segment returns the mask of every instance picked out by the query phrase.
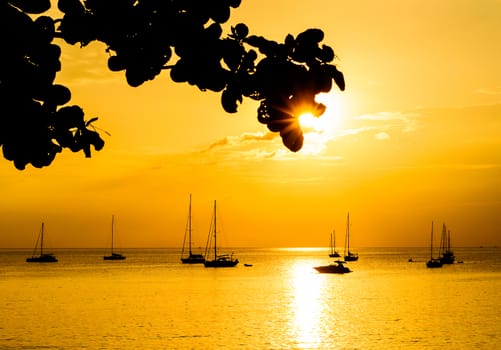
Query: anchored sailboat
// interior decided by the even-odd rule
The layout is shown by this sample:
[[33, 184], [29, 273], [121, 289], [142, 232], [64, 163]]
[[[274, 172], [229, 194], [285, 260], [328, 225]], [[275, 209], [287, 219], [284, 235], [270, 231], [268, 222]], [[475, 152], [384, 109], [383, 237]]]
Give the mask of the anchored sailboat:
[[[194, 254], [192, 251], [192, 224], [191, 205], [191, 201], [192, 197], [190, 193], [189, 211], [188, 214], [188, 219], [183, 242], [183, 246], [181, 256], [181, 260], [183, 264], [195, 264], [204, 263], [206, 258], [201, 254]], [[189, 254], [186, 258], [184, 255], [186, 239], [188, 238], [188, 248]]]
[[347, 261], [357, 261], [358, 259], [358, 254], [350, 251], [350, 229], [349, 214], [348, 212], [347, 219], [346, 236], [345, 240], [344, 255], [344, 260]]
[[[231, 255], [225, 254], [227, 255], [218, 255], [217, 250], [217, 238], [216, 205], [216, 201], [214, 201], [214, 210], [213, 215], [212, 230], [210, 230], [206, 252], [206, 258], [204, 264], [205, 267], [234, 267], [239, 263], [238, 259], [234, 259], [232, 253]], [[207, 259], [208, 254], [208, 250], [211, 244], [212, 239], [213, 240], [214, 258], [212, 261]]]
[[[58, 260], [53, 254], [49, 253], [44, 253], [43, 247], [44, 241], [44, 224], [42, 221], [40, 232], [32, 255], [33, 256], [26, 259], [26, 262], [38, 262], [42, 263], [51, 262], [58, 262]], [[40, 255], [36, 256], [35, 253], [37, 249], [38, 243], [40, 240]]]
[[443, 226], [441, 240], [441, 244], [439, 252], [439, 258], [442, 264], [453, 264], [455, 260], [455, 257], [453, 252], [451, 249], [450, 232], [451, 231], [446, 229], [446, 226], [444, 222]]
[[431, 260], [427, 261], [426, 266], [429, 268], [437, 268], [442, 267], [442, 263], [440, 259], [438, 258], [433, 258], [433, 222], [432, 220], [431, 229], [431, 234], [430, 253], [430, 259]]
[[119, 253], [114, 252], [114, 215], [112, 215], [111, 232], [111, 255], [104, 256], [103, 259], [106, 260], [125, 260], [126, 258], [125, 256]]
[[330, 238], [330, 252], [329, 257], [340, 257], [341, 255], [336, 251], [335, 246], [336, 248], [335, 241], [335, 230], [332, 231]]

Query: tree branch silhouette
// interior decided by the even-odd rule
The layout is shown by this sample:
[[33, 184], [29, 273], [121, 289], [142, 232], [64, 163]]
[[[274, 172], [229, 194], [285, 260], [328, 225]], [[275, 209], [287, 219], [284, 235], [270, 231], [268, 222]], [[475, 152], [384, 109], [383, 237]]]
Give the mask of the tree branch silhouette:
[[0, 69], [0, 142], [4, 157], [21, 170], [28, 164], [38, 167], [49, 166], [63, 147], [75, 152], [83, 151], [86, 157], [91, 157], [91, 146], [96, 150], [103, 149], [104, 142], [92, 124], [97, 118], [86, 119], [82, 107], [68, 104], [71, 99], [71, 89], [54, 83], [56, 75], [61, 69], [61, 48], [55, 41], [61, 40], [70, 45], [78, 44], [83, 47], [96, 40], [105, 44], [108, 55], [108, 68], [114, 72], [125, 71], [126, 83], [135, 88], [166, 70], [174, 82], [191, 84], [203, 91], [210, 90], [221, 94], [222, 108], [229, 113], [236, 113], [244, 98], [260, 101], [256, 118], [274, 132], [279, 132], [285, 146], [295, 152], [302, 148], [303, 134], [297, 117], [306, 111], [320, 117], [327, 107], [315, 101], [315, 94], [330, 91], [334, 82], [340, 90], [345, 90], [344, 76], [332, 62], [335, 58], [333, 48], [321, 44], [325, 34], [319, 29], [308, 29], [296, 36], [288, 34], [282, 44], [250, 33], [247, 26], [241, 23], [231, 27], [231, 33], [223, 37], [222, 24], [229, 20], [231, 8], [238, 8], [241, 0], [120, 0], [114, 1], [92, 0], [59, 0], [57, 4], [63, 18], [53, 18], [44, 14], [51, 8], [50, 0], [0, 0], [0, 42], [3, 48]]

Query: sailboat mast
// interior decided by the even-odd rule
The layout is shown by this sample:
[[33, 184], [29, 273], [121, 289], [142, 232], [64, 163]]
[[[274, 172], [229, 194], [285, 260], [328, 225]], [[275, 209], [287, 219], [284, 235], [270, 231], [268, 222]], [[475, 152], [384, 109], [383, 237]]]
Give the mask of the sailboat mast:
[[44, 224], [42, 221], [41, 232], [41, 239], [40, 254], [42, 257], [43, 253], [43, 248], [44, 232]]
[[334, 252], [335, 250], [336, 245], [335, 240], [335, 230], [333, 230], [333, 235], [332, 233], [333, 241], [333, 248], [332, 248]]
[[350, 245], [349, 238], [349, 213], [348, 211], [347, 218], [347, 245], [348, 255], [350, 251], [350, 248], [349, 243]]
[[113, 250], [114, 234], [114, 215], [112, 215], [111, 230], [111, 252], [113, 255]]
[[447, 250], [450, 251], [451, 249], [450, 234], [450, 230], [448, 230], [447, 243]]
[[330, 242], [330, 253], [333, 254], [333, 248], [334, 250], [333, 245], [333, 233], [331, 233]]
[[189, 214], [188, 217], [189, 222], [188, 227], [189, 225], [188, 231], [189, 229], [189, 255], [191, 258], [192, 254], [192, 249], [191, 245], [192, 239], [192, 225], [191, 208], [192, 195], [190, 192]]
[[217, 260], [217, 247], [216, 234], [217, 230], [216, 219], [216, 199], [214, 202], [214, 259]]
[[431, 236], [430, 253], [430, 259], [433, 259], [433, 222], [432, 220], [431, 229]]

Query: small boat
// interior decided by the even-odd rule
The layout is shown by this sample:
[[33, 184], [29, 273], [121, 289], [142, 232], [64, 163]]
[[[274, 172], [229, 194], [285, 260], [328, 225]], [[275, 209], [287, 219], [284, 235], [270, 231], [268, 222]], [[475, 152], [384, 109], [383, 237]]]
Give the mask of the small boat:
[[[43, 263], [54, 262], [58, 262], [58, 260], [53, 254], [49, 253], [44, 253], [43, 247], [44, 241], [44, 224], [42, 221], [40, 232], [32, 255], [33, 256], [26, 259], [26, 262], [36, 262]], [[40, 255], [35, 255], [39, 240], [40, 242]]]
[[253, 265], [254, 264], [245, 263], [244, 266], [247, 267], [252, 267]]
[[447, 231], [445, 223], [444, 222], [442, 230], [441, 243], [441, 244], [439, 252], [440, 258], [439, 258], [443, 265], [444, 264], [453, 264], [455, 260], [455, 257], [453, 251], [451, 250], [450, 231], [450, 230]]
[[115, 227], [114, 220], [114, 215], [112, 215], [111, 232], [111, 254], [103, 257], [104, 260], [125, 260], [126, 258], [125, 256], [119, 253], [114, 252], [114, 225]]
[[440, 259], [438, 258], [434, 258], [433, 255], [433, 222], [432, 220], [431, 231], [431, 235], [430, 254], [430, 260], [427, 261], [426, 266], [429, 268], [438, 268], [442, 267], [442, 263]]
[[359, 257], [357, 253], [354, 253], [350, 251], [350, 229], [349, 214], [348, 212], [347, 219], [346, 235], [345, 239], [344, 256], [344, 260], [347, 261], [357, 261]]
[[330, 252], [329, 257], [340, 257], [340, 255], [335, 249], [335, 230], [333, 230], [332, 234], [331, 232], [330, 243]]
[[[233, 258], [233, 254], [218, 255], [217, 250], [217, 236], [216, 213], [216, 201], [214, 201], [214, 209], [212, 226], [212, 230], [210, 230], [207, 245], [206, 254], [206, 258], [204, 262], [204, 267], [212, 267], [216, 268], [223, 267], [234, 267], [239, 263], [238, 259]], [[207, 253], [211, 244], [212, 238], [213, 240], [214, 260], [207, 260]]]
[[332, 263], [328, 265], [314, 267], [314, 269], [318, 271], [320, 273], [329, 273], [342, 274], [352, 272], [348, 267], [344, 266], [345, 262], [346, 261], [337, 260]]
[[426, 266], [429, 268], [441, 268], [443, 265], [439, 258], [431, 258], [428, 262], [427, 260]]
[[[181, 254], [181, 262], [184, 264], [200, 264], [205, 262], [205, 257], [201, 254], [194, 254], [192, 251], [192, 226], [191, 203], [191, 199], [192, 197], [190, 193], [190, 198], [188, 215], [188, 219], [187, 223], [183, 242], [183, 246]], [[185, 248], [185, 244], [188, 237], [188, 252], [189, 250], [188, 256], [184, 256]]]

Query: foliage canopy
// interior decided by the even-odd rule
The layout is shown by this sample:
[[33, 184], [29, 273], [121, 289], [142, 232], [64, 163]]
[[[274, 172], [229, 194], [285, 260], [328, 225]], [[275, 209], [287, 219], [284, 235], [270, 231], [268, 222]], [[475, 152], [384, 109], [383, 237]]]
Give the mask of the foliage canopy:
[[86, 157], [91, 157], [91, 146], [96, 150], [103, 149], [104, 142], [92, 124], [97, 118], [86, 119], [82, 107], [68, 104], [72, 96], [68, 87], [53, 83], [61, 67], [61, 48], [56, 42], [84, 46], [95, 40], [105, 43], [108, 56], [108, 68], [112, 71], [125, 71], [125, 78], [130, 86], [137, 87], [159, 75], [163, 71], [169, 71], [170, 77], [174, 82], [191, 84], [203, 91], [209, 90], [220, 93], [222, 108], [229, 113], [235, 113], [245, 97], [260, 101], [256, 118], [274, 132], [279, 132], [285, 146], [294, 152], [302, 149], [303, 135], [297, 116], [306, 111], [320, 117], [327, 107], [315, 101], [315, 94], [330, 91], [334, 82], [342, 91], [345, 86], [343, 75], [332, 62], [336, 55], [331, 47], [321, 44], [325, 34], [319, 29], [308, 29], [296, 36], [288, 34], [282, 43], [250, 34], [247, 25], [241, 23], [231, 27], [231, 33], [223, 37], [222, 24], [229, 20], [231, 8], [237, 8], [242, 0], [83, 0], [58, 0], [57, 5], [62, 14], [62, 18], [53, 18], [45, 14], [51, 7], [51, 0], [0, 0], [0, 41], [2, 48], [0, 71], [0, 145], [7, 160], [13, 161], [16, 168], [22, 170], [28, 164], [38, 167], [49, 166], [63, 147], [75, 152], [83, 151]]

